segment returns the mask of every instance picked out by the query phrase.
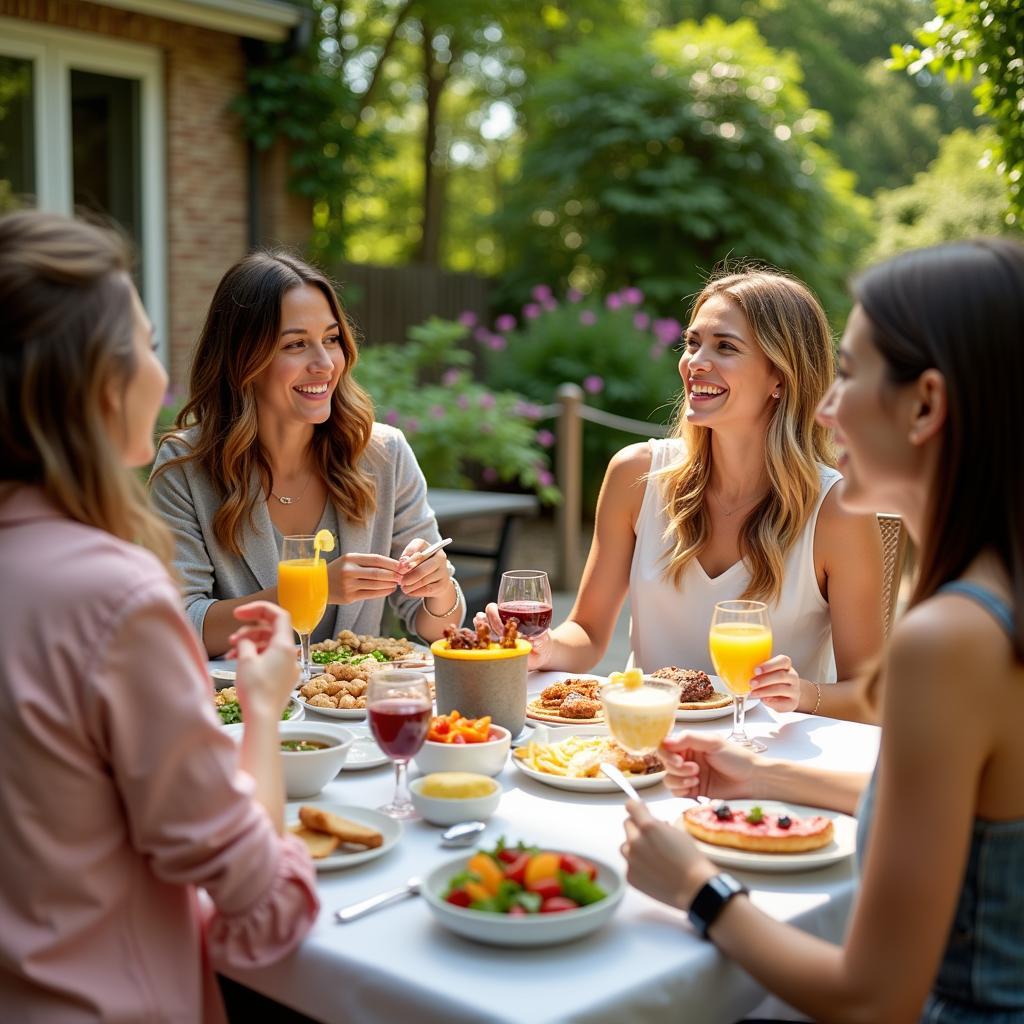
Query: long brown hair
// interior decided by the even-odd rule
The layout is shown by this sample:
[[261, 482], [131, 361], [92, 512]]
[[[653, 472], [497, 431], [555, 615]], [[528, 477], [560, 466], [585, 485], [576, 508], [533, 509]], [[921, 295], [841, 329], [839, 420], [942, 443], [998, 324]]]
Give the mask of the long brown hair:
[[[270, 465], [258, 439], [258, 418], [254, 382], [274, 358], [280, 329], [281, 301], [286, 291], [306, 284], [321, 290], [339, 324], [346, 365], [333, 395], [329, 420], [315, 426], [311, 449], [315, 466], [340, 512], [350, 521], [361, 522], [376, 506], [372, 479], [357, 465], [372, 436], [373, 402], [351, 376], [358, 354], [353, 331], [330, 282], [322, 273], [290, 254], [278, 251], [258, 251], [247, 256], [227, 270], [217, 288], [195, 351], [190, 378], [190, 397], [175, 420], [178, 431], [195, 425], [199, 434], [189, 452], [167, 461], [155, 471], [154, 478], [174, 465], [197, 460], [224, 498], [212, 521], [216, 538], [230, 551], [239, 555], [243, 518], [251, 520], [257, 504], [274, 486]], [[178, 435], [173, 430], [160, 440]]]
[[1024, 377], [1024, 245], [1005, 239], [977, 239], [908, 252], [866, 271], [853, 285], [854, 295], [871, 323], [874, 344], [886, 362], [890, 386], [910, 384], [929, 368], [936, 368], [946, 381], [947, 413], [941, 436], [940, 470], [932, 486], [922, 537], [911, 607], [931, 596], [945, 583], [957, 579], [983, 550], [993, 550], [1009, 575], [1013, 598], [1014, 652], [1024, 662], [1024, 446], [1021, 442], [1020, 392]]
[[[765, 458], [770, 487], [764, 499], [748, 514], [739, 536], [740, 552], [751, 576], [743, 597], [776, 600], [782, 588], [784, 559], [797, 540], [820, 495], [819, 462], [834, 466], [834, 450], [829, 432], [815, 421], [815, 409], [834, 377], [834, 349], [830, 326], [818, 300], [805, 284], [784, 274], [757, 266], [747, 266], [711, 279], [694, 301], [690, 319], [711, 296], [725, 295], [740, 307], [759, 346], [785, 382], [771, 415], [765, 441]], [[682, 404], [671, 435], [686, 442], [683, 461], [658, 472], [668, 495], [666, 511], [670, 521], [665, 535], [673, 544], [664, 575], [678, 587], [686, 566], [701, 553], [710, 538], [710, 520], [705, 499], [712, 468], [711, 429], [687, 423]]]
[[136, 369], [129, 249], [116, 233], [71, 218], [34, 211], [22, 211], [0, 217], [0, 481], [8, 492], [15, 483], [35, 484], [70, 518], [103, 530], [126, 541], [143, 543], [167, 564], [173, 546], [161, 519], [152, 513], [137, 475], [125, 467], [111, 438], [106, 393], [112, 381], [126, 390]]

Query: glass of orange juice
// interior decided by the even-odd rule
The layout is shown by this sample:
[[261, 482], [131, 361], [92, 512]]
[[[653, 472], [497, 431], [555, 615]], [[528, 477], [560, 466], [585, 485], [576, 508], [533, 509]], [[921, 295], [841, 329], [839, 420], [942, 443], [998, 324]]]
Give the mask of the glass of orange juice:
[[326, 612], [328, 592], [327, 563], [320, 555], [321, 547], [316, 545], [314, 535], [284, 536], [278, 570], [278, 604], [290, 613], [293, 627], [300, 639], [301, 651], [302, 678], [305, 683], [311, 676], [310, 635]]
[[733, 729], [728, 740], [757, 751], [765, 750], [765, 745], [747, 736], [744, 726], [745, 704], [756, 667], [771, 657], [772, 635], [765, 602], [746, 600], [735, 600], [716, 603], [709, 633], [709, 651], [716, 672], [723, 680], [733, 696], [734, 706]]

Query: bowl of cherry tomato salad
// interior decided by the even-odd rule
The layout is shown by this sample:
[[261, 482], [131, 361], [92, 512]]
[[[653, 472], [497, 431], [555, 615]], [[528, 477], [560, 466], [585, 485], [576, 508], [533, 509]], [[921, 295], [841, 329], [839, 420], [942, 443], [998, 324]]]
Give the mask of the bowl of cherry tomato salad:
[[435, 868], [426, 878], [421, 891], [433, 915], [444, 926], [465, 937], [489, 944], [507, 946], [543, 946], [569, 941], [591, 933], [607, 922], [624, 896], [625, 881], [615, 868], [593, 857], [569, 851], [544, 849], [519, 842], [514, 847], [500, 840], [496, 846]]
[[418, 770], [423, 773], [459, 771], [494, 776], [499, 775], [506, 765], [511, 747], [511, 733], [506, 729], [492, 723], [489, 717], [470, 719], [464, 717], [456, 710], [447, 715], [434, 716], [431, 721], [427, 739], [413, 760]]

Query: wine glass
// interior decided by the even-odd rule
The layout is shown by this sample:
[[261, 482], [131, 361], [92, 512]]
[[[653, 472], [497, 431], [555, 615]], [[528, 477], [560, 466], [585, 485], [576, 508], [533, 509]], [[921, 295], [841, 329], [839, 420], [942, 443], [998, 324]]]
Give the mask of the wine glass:
[[381, 669], [370, 674], [366, 693], [368, 714], [372, 732], [379, 746], [395, 765], [395, 791], [392, 802], [378, 809], [393, 818], [400, 819], [415, 817], [416, 813], [409, 798], [406, 775], [408, 763], [421, 748], [426, 738], [432, 713], [432, 703], [429, 684], [424, 674], [409, 670]]
[[278, 566], [278, 604], [290, 613], [294, 630], [299, 635], [301, 650], [302, 681], [307, 683], [312, 674], [309, 645], [310, 635], [326, 612], [328, 592], [327, 564], [316, 549], [314, 535], [292, 535], [283, 538], [281, 556]]
[[517, 619], [519, 635], [527, 639], [537, 636], [550, 627], [552, 616], [552, 595], [547, 573], [539, 570], [516, 570], [503, 573], [498, 593], [498, 613], [504, 626], [513, 617]]
[[756, 751], [764, 751], [764, 744], [747, 736], [744, 727], [745, 706], [755, 668], [771, 656], [772, 636], [766, 604], [758, 601], [736, 600], [719, 602], [715, 606], [709, 633], [709, 652], [717, 674], [723, 679], [733, 696], [733, 729], [728, 740]]
[[680, 684], [671, 680], [644, 678], [640, 669], [629, 669], [625, 674], [614, 673], [599, 692], [608, 729], [613, 737], [627, 752], [639, 756], [648, 754], [656, 750], [672, 729], [680, 697]]

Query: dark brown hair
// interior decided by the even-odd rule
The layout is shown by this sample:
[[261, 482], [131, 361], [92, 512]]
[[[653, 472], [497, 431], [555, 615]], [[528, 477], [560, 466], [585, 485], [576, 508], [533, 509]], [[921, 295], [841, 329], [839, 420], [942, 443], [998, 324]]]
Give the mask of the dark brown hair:
[[36, 484], [67, 516], [128, 541], [143, 543], [167, 564], [172, 542], [161, 520], [152, 513], [136, 474], [127, 469], [110, 435], [107, 390], [112, 382], [126, 390], [138, 364], [133, 347], [133, 306], [128, 245], [115, 232], [66, 217], [34, 211], [22, 211], [0, 217], [0, 484]]
[[869, 270], [854, 283], [854, 295], [871, 322], [874, 342], [887, 364], [889, 381], [895, 386], [913, 382], [928, 368], [938, 369], [945, 381], [948, 408], [941, 441], [940, 471], [932, 489], [921, 544], [918, 576], [910, 604], [917, 604], [935, 593], [940, 586], [959, 577], [982, 551], [990, 549], [998, 556], [1010, 577], [1014, 626], [1013, 646], [1018, 659], [1024, 661], [1024, 446], [1021, 439], [1021, 389], [1024, 384], [1024, 246], [1005, 239], [977, 239], [908, 252]]
[[227, 549], [239, 555], [242, 520], [251, 516], [262, 495], [255, 481], [268, 493], [274, 486], [269, 462], [258, 441], [258, 422], [254, 383], [276, 354], [283, 296], [289, 290], [306, 284], [320, 289], [339, 324], [346, 368], [333, 395], [329, 419], [315, 426], [312, 444], [313, 461], [336, 506], [349, 521], [360, 522], [375, 508], [373, 481], [357, 464], [370, 441], [374, 416], [372, 401], [350, 375], [358, 357], [353, 331], [330, 282], [321, 272], [292, 255], [277, 251], [258, 251], [247, 256], [227, 270], [217, 288], [195, 351], [190, 377], [190, 397], [176, 419], [177, 430], [197, 426], [198, 436], [190, 451], [161, 465], [154, 473], [154, 478], [172, 466], [198, 460], [224, 498], [213, 520], [214, 535]]

